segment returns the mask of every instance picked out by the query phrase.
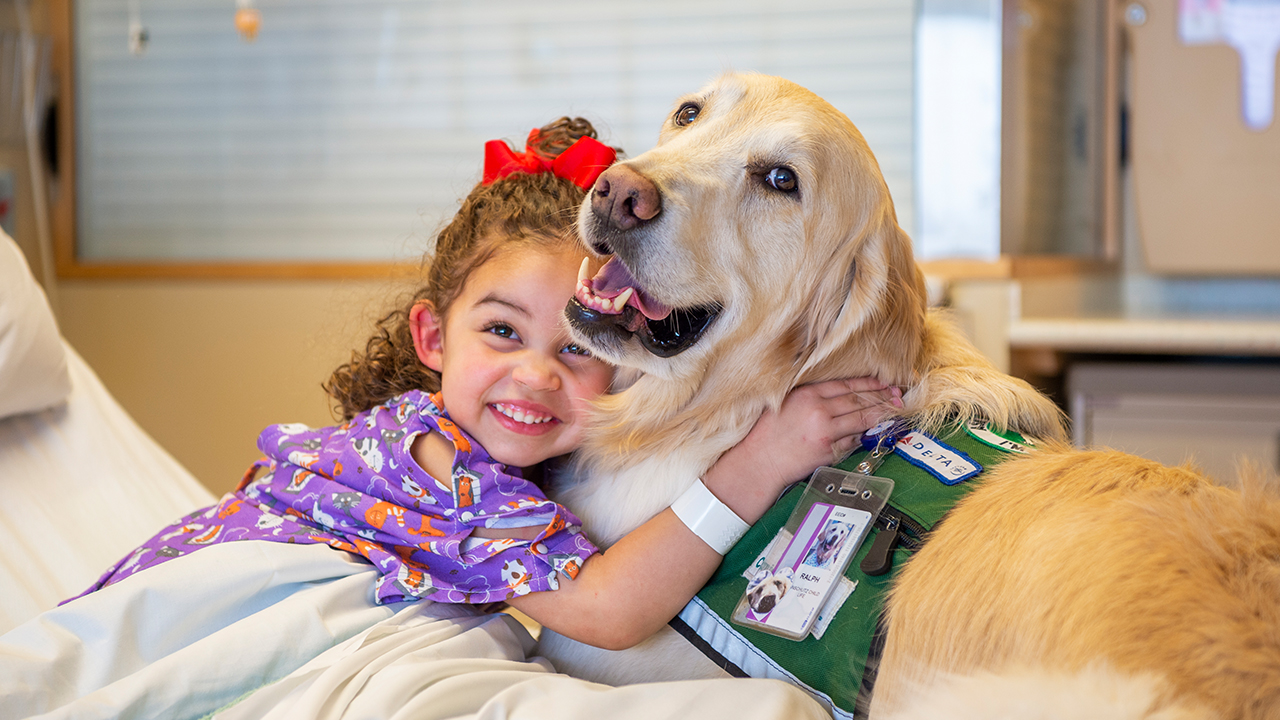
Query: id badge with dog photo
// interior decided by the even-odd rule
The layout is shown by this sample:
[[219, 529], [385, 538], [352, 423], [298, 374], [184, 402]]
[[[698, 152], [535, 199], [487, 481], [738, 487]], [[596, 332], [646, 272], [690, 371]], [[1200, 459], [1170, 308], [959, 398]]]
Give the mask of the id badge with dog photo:
[[893, 480], [823, 467], [815, 472], [794, 511], [771, 545], [764, 561], [751, 579], [732, 616], [735, 623], [797, 641], [808, 635], [826, 601], [865, 538], [892, 491]]

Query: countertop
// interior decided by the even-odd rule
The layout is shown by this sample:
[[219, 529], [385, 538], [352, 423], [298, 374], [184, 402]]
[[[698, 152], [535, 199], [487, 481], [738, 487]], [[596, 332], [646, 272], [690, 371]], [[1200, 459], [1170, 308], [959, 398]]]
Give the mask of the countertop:
[[1014, 349], [1046, 348], [1063, 351], [1119, 353], [1260, 356], [1280, 356], [1280, 320], [1261, 319], [1103, 318], [1021, 318], [1013, 321], [1008, 328], [1009, 346]]

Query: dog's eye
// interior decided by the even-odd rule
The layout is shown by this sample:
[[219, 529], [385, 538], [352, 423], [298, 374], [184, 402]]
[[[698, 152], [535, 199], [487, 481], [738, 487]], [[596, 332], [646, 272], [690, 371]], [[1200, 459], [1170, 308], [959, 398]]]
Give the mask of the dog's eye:
[[675, 125], [681, 127], [691, 124], [697, 117], [700, 112], [700, 108], [696, 103], [689, 102], [682, 105], [676, 112], [673, 119]]
[[788, 193], [795, 192], [798, 188], [798, 183], [794, 172], [790, 168], [782, 167], [776, 167], [769, 170], [765, 177], [765, 181], [772, 187], [777, 190]]

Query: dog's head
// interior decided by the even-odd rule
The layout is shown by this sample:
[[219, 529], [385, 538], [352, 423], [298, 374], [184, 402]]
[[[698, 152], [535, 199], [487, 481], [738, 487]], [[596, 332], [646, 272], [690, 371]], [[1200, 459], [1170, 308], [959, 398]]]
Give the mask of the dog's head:
[[791, 584], [791, 578], [784, 574], [773, 574], [766, 570], [762, 570], [750, 583], [747, 592], [747, 601], [752, 610], [759, 614], [765, 614], [772, 611], [790, 588]]
[[925, 313], [924, 287], [906, 236], [899, 228], [889, 193], [871, 151], [851, 121], [820, 98], [787, 80], [759, 75], [730, 74], [677, 101], [654, 149], [605, 171], [590, 192], [579, 216], [581, 237], [592, 252], [614, 257], [595, 278], [585, 279], [566, 311], [574, 337], [605, 359], [668, 380], [700, 381], [711, 357], [736, 356], [740, 366], [751, 363], [781, 377], [772, 384], [785, 386], [835, 377], [874, 374], [889, 384], [914, 381]]
[[849, 535], [850, 527], [844, 523], [832, 522], [823, 533], [815, 549], [816, 556], [819, 561], [824, 563], [836, 554], [843, 545]]

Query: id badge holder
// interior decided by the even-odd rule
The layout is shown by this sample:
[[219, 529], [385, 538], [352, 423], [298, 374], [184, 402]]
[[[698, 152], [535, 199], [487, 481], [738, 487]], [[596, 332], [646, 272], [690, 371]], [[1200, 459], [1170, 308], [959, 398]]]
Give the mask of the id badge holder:
[[815, 471], [787, 522], [774, 539], [731, 616], [732, 622], [799, 642], [808, 635], [822, 608], [888, 500], [893, 488], [891, 479], [849, 472], [822, 466]]

